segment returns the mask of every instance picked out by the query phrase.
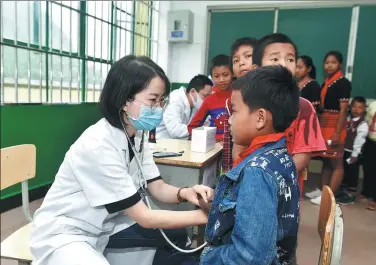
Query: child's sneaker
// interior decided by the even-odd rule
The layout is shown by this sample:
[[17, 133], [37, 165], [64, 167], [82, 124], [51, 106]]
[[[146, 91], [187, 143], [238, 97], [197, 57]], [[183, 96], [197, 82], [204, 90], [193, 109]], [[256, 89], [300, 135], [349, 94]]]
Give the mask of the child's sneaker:
[[348, 195], [348, 193], [346, 189], [344, 189], [340, 188], [334, 195], [337, 200], [338, 200], [343, 197]]
[[376, 211], [376, 202], [374, 201], [371, 202], [370, 201], [367, 207], [367, 209], [372, 211]]
[[310, 200], [310, 202], [314, 204], [319, 205], [321, 204], [321, 194], [320, 196]]
[[322, 193], [320, 189], [316, 189], [310, 192], [305, 193], [305, 196], [311, 199], [313, 199], [321, 196]]
[[339, 204], [343, 205], [347, 205], [354, 204], [355, 200], [355, 197], [349, 194], [342, 196], [338, 199]]

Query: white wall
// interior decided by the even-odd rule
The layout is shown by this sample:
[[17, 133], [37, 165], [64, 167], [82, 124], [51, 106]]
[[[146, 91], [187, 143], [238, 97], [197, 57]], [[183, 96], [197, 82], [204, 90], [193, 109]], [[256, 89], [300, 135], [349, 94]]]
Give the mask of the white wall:
[[[193, 76], [200, 73], [205, 73], [206, 48], [207, 34], [207, 24], [208, 14], [207, 10], [208, 6], [229, 6], [233, 7], [236, 6], [240, 7], [244, 6], [269, 5], [277, 6], [281, 5], [281, 2], [288, 3], [292, 1], [171, 1], [170, 10], [179, 10], [190, 9], [194, 14], [194, 34], [193, 43], [189, 44], [180, 44], [176, 43], [170, 44], [169, 50], [170, 60], [170, 71], [168, 72], [171, 82], [183, 82], [188, 83]], [[295, 3], [304, 2], [302, 1], [294, 1]]]
[[157, 63], [168, 75], [169, 73], [169, 51], [170, 45], [167, 39], [167, 16], [168, 12], [170, 9], [171, 5], [171, 1], [160, 1], [159, 12], [159, 17], [158, 44], [157, 59]]
[[[163, 57], [159, 57], [158, 62], [162, 65], [167, 67], [167, 73], [172, 83], [173, 82], [183, 82], [187, 83], [196, 74], [205, 72], [206, 49], [207, 33], [207, 6], [220, 6], [224, 8], [233, 7], [256, 8], [261, 6], [276, 7], [307, 6], [317, 6], [317, 1], [169, 1], [168, 10], [179, 10], [190, 9], [194, 14], [194, 34], [193, 43], [189, 44], [179, 44], [175, 43], [171, 44], [164, 40], [167, 46], [163, 48], [161, 44], [159, 49], [163, 49]], [[320, 1], [319, 6], [328, 6], [351, 5], [351, 1]], [[166, 32], [160, 32], [161, 37], [167, 38]], [[160, 1], [161, 5], [167, 5], [165, 1]], [[167, 30], [164, 28], [160, 27], [160, 31]], [[166, 18], [163, 23], [167, 23], [167, 18]], [[364, 3], [369, 1], [357, 1]], [[166, 47], [168, 47], [168, 51], [166, 55]]]
[[206, 57], [205, 58], [207, 22], [207, 6], [218, 5], [250, 4], [250, 1], [171, 1], [171, 10], [179, 10], [190, 9], [194, 14], [194, 32], [193, 43], [189, 44], [180, 44], [176, 43], [170, 44], [170, 53], [171, 67], [168, 73], [171, 80], [171, 82], [183, 82], [188, 83], [193, 76], [200, 73], [204, 73], [204, 69]]

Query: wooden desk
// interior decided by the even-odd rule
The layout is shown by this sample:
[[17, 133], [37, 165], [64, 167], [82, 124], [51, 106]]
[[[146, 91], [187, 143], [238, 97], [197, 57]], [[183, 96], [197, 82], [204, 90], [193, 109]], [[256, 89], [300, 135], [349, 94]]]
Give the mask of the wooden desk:
[[154, 144], [149, 144], [150, 148], [153, 152], [160, 151], [175, 152], [179, 152], [184, 151], [183, 155], [179, 157], [159, 158], [154, 158], [154, 160], [157, 164], [168, 165], [181, 166], [186, 167], [201, 168], [208, 164], [217, 158], [221, 154], [222, 150], [222, 145], [218, 143], [216, 144], [215, 148], [207, 153], [200, 153], [191, 151], [191, 141], [186, 140], [168, 139], [163, 139]]
[[[220, 171], [221, 163], [222, 145], [218, 143], [216, 144], [215, 148], [207, 153], [199, 153], [191, 151], [191, 142], [187, 140], [167, 139], [158, 140], [156, 144], [150, 144], [150, 149], [154, 152], [162, 151], [171, 152], [179, 152], [184, 151], [183, 155], [179, 157], [159, 158], [154, 158], [155, 161], [165, 182], [177, 187], [188, 187], [198, 184], [202, 184], [213, 187], [216, 183], [218, 175]], [[189, 203], [183, 203], [176, 205], [168, 205], [160, 203], [154, 200], [151, 200], [151, 204], [153, 209], [178, 210], [191, 210], [195, 209], [195, 206]], [[204, 227], [200, 227], [199, 231], [190, 229], [188, 230], [190, 235], [195, 234], [199, 234], [199, 243], [203, 242]]]
[[154, 152], [162, 151], [171, 152], [184, 152], [182, 156], [177, 157], [159, 158], [154, 158], [163, 178], [166, 182], [178, 187], [192, 186], [196, 184], [204, 184], [212, 187], [215, 185], [218, 172], [219, 172], [221, 159], [220, 159], [222, 152], [222, 146], [217, 143], [215, 148], [207, 153], [199, 153], [191, 151], [191, 142], [187, 140], [165, 139], [164, 140], [160, 140], [155, 144], [150, 144], [150, 149]]

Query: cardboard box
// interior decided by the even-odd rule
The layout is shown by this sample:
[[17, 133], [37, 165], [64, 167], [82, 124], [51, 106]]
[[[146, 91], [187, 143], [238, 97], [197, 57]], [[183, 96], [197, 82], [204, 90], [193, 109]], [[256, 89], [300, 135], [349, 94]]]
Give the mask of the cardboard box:
[[191, 147], [191, 151], [194, 152], [206, 153], [215, 148], [216, 140], [216, 127], [200, 127], [192, 130]]

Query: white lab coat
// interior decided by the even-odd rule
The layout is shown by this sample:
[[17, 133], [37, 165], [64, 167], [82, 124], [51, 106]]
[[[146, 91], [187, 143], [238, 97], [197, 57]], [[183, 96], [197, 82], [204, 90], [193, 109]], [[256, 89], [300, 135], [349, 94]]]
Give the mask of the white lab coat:
[[169, 98], [169, 103], [164, 112], [163, 117], [161, 124], [157, 127], [156, 132], [156, 139], [187, 139], [189, 135], [187, 126], [195, 112], [196, 111], [192, 111], [188, 100], [186, 94], [186, 87], [180, 87], [180, 88], [171, 92]]
[[[139, 169], [134, 158], [130, 162], [127, 139], [123, 131], [110, 125], [104, 118], [88, 128], [69, 149], [52, 185], [45, 198], [41, 207], [35, 214], [30, 239], [30, 246], [33, 257], [33, 265], [81, 264], [78, 260], [82, 260], [82, 264], [108, 264], [103, 257], [103, 252], [108, 242], [110, 236], [136, 223], [122, 211], [118, 213], [109, 214], [104, 205], [126, 199], [136, 194], [140, 186], [138, 177]], [[154, 162], [151, 151], [145, 140], [144, 149], [143, 169], [148, 180], [161, 176]], [[135, 138], [136, 150], [139, 150], [141, 132]], [[60, 258], [62, 263], [56, 263]], [[84, 257], [79, 259], [77, 255]], [[70, 252], [75, 249], [75, 253]]]

